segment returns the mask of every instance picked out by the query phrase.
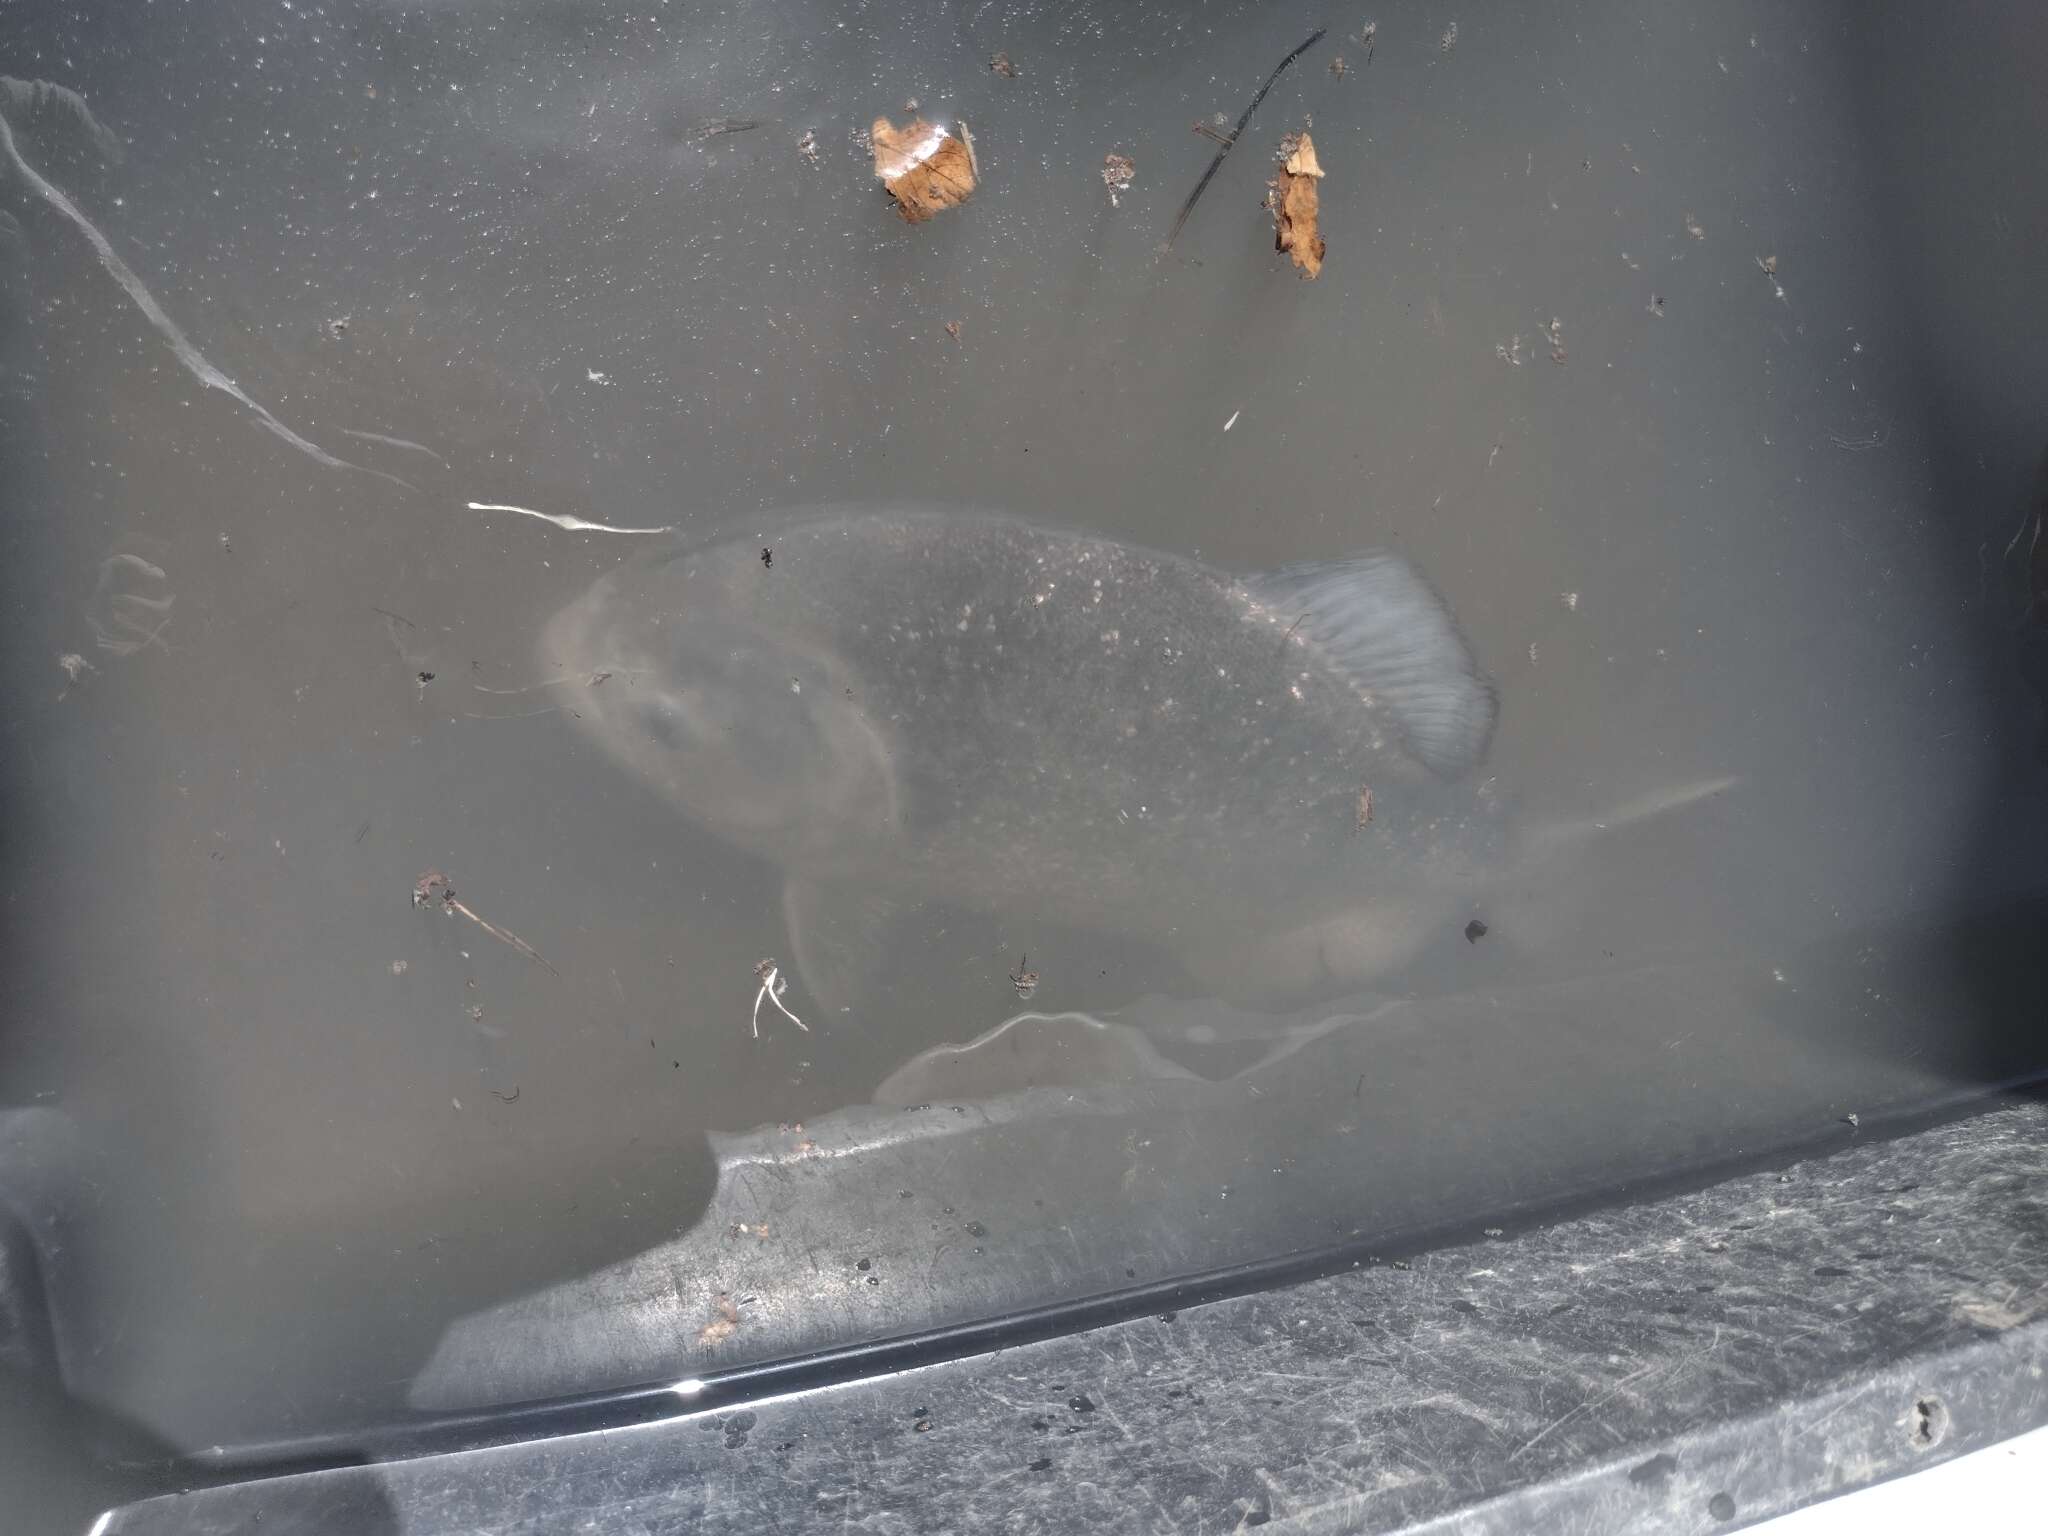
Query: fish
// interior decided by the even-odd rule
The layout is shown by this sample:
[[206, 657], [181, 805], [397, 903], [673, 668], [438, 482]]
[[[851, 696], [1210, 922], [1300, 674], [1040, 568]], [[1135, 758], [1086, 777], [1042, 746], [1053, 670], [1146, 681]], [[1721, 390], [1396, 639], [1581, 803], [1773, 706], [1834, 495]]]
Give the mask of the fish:
[[[539, 658], [550, 670], [626, 681], [584, 694], [574, 718], [612, 760], [702, 829], [776, 867], [794, 968], [814, 999], [852, 1010], [870, 995], [898, 915], [933, 902], [1001, 916], [1018, 933], [1054, 921], [1160, 947], [1214, 996], [1267, 1002], [1382, 975], [1401, 966], [1449, 917], [1499, 837], [1499, 799], [1475, 779], [1495, 731], [1499, 699], [1439, 592], [1400, 554], [1382, 549], [1256, 573], [1230, 574], [1190, 557], [997, 513], [939, 508], [816, 508], [733, 542], [669, 541], [606, 573], [542, 627]], [[1371, 824], [1360, 820], [1361, 785], [1371, 790]]]

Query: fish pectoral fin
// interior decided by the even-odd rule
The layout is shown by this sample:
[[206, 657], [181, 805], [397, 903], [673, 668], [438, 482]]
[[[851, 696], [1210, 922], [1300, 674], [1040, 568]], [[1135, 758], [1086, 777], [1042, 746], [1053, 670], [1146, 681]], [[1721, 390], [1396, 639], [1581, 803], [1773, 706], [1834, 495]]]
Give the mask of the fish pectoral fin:
[[1497, 703], [1493, 687], [1481, 673], [1446, 604], [1419, 573], [1397, 554], [1376, 552], [1348, 559], [1302, 564], [1246, 579], [1243, 587], [1283, 623], [1290, 614], [1301, 639], [1317, 647], [1341, 675], [1380, 704], [1417, 758], [1433, 771], [1449, 778], [1465, 771], [1483, 759], [1496, 721]]
[[862, 884], [791, 879], [785, 884], [783, 898], [785, 921], [798, 974], [809, 996], [828, 1014], [859, 1007], [869, 1000], [880, 971], [889, 928], [897, 916], [897, 901]]

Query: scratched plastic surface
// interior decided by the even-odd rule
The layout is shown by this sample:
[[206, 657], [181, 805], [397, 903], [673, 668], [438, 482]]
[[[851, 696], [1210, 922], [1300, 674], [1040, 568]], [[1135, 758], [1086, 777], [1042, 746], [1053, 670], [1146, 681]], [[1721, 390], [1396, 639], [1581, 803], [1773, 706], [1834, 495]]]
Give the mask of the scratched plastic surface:
[[[10, 1185], [44, 1246], [67, 1386], [177, 1452], [338, 1433], [408, 1414], [699, 1375], [1441, 1221], [1482, 1218], [1816, 1136], [2037, 1070], [2015, 937], [2036, 931], [2044, 843], [2027, 527], [2039, 510], [2042, 202], [2003, 183], [1992, 144], [2040, 142], [2040, 105], [1997, 69], [2019, 33], [1922, 36], [1903, 12], [1539, 5], [1505, 16], [1343, 18], [1279, 80], [1165, 256], [1160, 243], [1217, 146], [1189, 125], [1235, 119], [1272, 65], [1325, 18], [1266, 6], [941, 6], [332, 4], [12, 7], [0, 21], [0, 69], [77, 91], [103, 136], [48, 92], [13, 91], [4, 193], [6, 887], [11, 982], [0, 1046]], [[579, 688], [544, 674], [535, 647], [549, 620], [660, 535], [771, 545], [779, 509], [844, 502], [990, 508], [1243, 572], [1392, 546], [1445, 595], [1502, 703], [1485, 767], [1516, 847], [1710, 780], [1734, 786], [1521, 868], [1369, 987], [1225, 1008], [1171, 956], [1112, 931], [1029, 922], [960, 890], [898, 908], [858, 1010], [810, 1013], [801, 975], [752, 1031], [759, 959], [790, 954], [782, 870], [679, 814], [578, 729]], [[863, 135], [906, 104], [973, 130], [983, 183], [964, 207], [907, 227], [872, 178]], [[1306, 283], [1275, 252], [1261, 190], [1281, 133], [1313, 124], [1327, 265]], [[923, 1104], [981, 1128], [942, 1156]], [[1111, 151], [1136, 167], [1113, 202], [1101, 171]]]

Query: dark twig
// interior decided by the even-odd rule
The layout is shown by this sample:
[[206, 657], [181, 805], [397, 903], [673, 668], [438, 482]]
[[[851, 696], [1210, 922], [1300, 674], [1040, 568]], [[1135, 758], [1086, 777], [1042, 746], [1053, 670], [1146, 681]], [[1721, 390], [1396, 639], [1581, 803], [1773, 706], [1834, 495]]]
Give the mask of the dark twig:
[[1243, 112], [1228, 139], [1224, 141], [1197, 184], [1182, 206], [1165, 244], [1169, 250], [1185, 225], [1193, 209], [1237, 141], [1241, 139], [1255, 111], [1283, 72], [1297, 59], [1325, 36], [1326, 30], [1320, 28], [1280, 61]]

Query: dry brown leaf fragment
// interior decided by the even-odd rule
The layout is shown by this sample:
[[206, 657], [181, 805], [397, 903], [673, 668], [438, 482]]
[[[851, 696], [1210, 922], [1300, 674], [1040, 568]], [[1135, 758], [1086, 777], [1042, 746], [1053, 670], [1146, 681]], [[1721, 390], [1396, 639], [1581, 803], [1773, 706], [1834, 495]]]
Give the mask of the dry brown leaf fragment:
[[699, 1345], [710, 1345], [721, 1341], [737, 1331], [741, 1321], [738, 1307], [727, 1293], [720, 1293], [714, 1308], [716, 1316], [699, 1331], [698, 1340]]
[[1354, 831], [1363, 831], [1372, 820], [1373, 806], [1373, 792], [1369, 786], [1361, 786], [1358, 792], [1355, 813]]
[[1105, 157], [1101, 174], [1113, 208], [1118, 206], [1121, 194], [1129, 190], [1135, 178], [1135, 163], [1131, 157], [1117, 152], [1109, 152]]
[[899, 129], [886, 117], [876, 118], [870, 132], [876, 177], [884, 183], [906, 223], [924, 222], [941, 210], [963, 203], [975, 189], [978, 180], [971, 143], [963, 123], [959, 136], [916, 117]]
[[957, 343], [961, 339], [962, 323], [958, 320], [947, 321], [944, 328], [947, 334]]
[[1312, 279], [1319, 275], [1327, 246], [1318, 228], [1319, 206], [1318, 181], [1324, 176], [1310, 134], [1303, 132], [1283, 138], [1280, 150], [1281, 162], [1269, 184], [1267, 204], [1275, 219], [1276, 249], [1287, 253], [1305, 277]]

